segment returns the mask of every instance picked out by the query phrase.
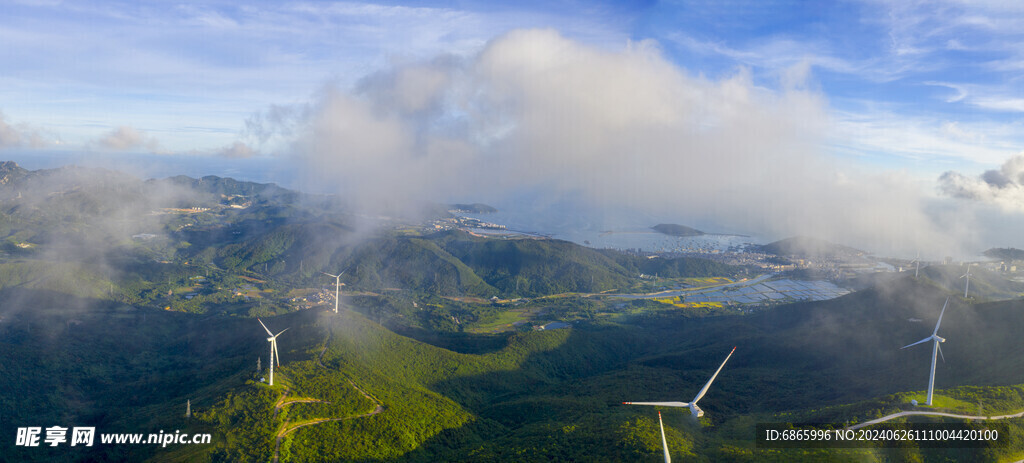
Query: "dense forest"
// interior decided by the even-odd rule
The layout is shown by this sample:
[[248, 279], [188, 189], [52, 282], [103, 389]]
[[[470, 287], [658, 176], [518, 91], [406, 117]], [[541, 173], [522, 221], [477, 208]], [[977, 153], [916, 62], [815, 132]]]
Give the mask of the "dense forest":
[[[337, 198], [304, 195], [274, 186], [210, 177], [143, 181], [109, 171], [74, 169], [29, 172], [6, 163], [0, 167], [0, 342], [7, 359], [0, 363], [0, 433], [13, 437], [21, 426], [95, 426], [98, 433], [175, 431], [212, 434], [208, 445], [98, 445], [88, 448], [3, 446], [2, 458], [14, 461], [268, 461], [462, 461], [659, 461], [661, 446], [655, 408], [622, 406], [623, 401], [686, 401], [695, 395], [734, 345], [737, 350], [699, 405], [707, 413], [697, 421], [687, 410], [663, 409], [668, 444], [674, 458], [698, 461], [991, 461], [1024, 457], [1024, 421], [1005, 419], [1005, 441], [979, 449], [877, 448], [837, 449], [764, 449], [754, 445], [754, 429], [758, 423], [822, 423], [844, 426], [913, 408], [926, 386], [929, 367], [926, 349], [899, 349], [929, 333], [946, 298], [951, 298], [939, 334], [947, 339], [936, 375], [936, 410], [991, 415], [1024, 411], [1024, 361], [1018, 336], [1024, 329], [1019, 284], [990, 271], [972, 273], [972, 295], [964, 299], [957, 266], [929, 266], [916, 278], [903, 273], [865, 280], [858, 291], [828, 301], [783, 303], [752, 312], [710, 307], [677, 307], [647, 299], [626, 300], [603, 293], [653, 290], [641, 273], [683, 284], [715, 277], [727, 281], [745, 270], [698, 258], [649, 258], [549, 239], [474, 236], [461, 230], [438, 230], [393, 219], [367, 231]], [[281, 336], [273, 386], [267, 385], [268, 343], [256, 316]], [[343, 272], [340, 311], [334, 314], [334, 279], [321, 274]]]

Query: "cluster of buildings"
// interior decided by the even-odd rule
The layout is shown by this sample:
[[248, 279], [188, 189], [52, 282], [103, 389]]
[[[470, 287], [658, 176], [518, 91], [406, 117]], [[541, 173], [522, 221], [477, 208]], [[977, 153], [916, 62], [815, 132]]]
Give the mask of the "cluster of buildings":
[[290, 299], [290, 301], [297, 304], [300, 309], [308, 309], [317, 306], [330, 303], [333, 304], [335, 295], [333, 289], [321, 288], [319, 291], [305, 296], [294, 297]]
[[435, 219], [428, 222], [425, 226], [425, 228], [438, 231], [456, 229], [475, 229], [498, 230], [507, 230], [507, 226], [483, 221], [478, 219], [467, 217], [451, 217], [449, 218]]

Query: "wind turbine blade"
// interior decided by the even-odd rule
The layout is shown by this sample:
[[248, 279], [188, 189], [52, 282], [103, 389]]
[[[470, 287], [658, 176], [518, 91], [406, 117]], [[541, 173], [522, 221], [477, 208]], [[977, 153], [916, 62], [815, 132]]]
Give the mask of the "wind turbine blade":
[[665, 463], [671, 463], [671, 459], [666, 439], [660, 411], [658, 412], [659, 420], [659, 426], [661, 430], [661, 435], [663, 446], [665, 461]]
[[279, 351], [276, 344], [276, 339], [273, 343], [273, 348], [278, 367], [280, 366]]
[[333, 275], [325, 272], [321, 272], [321, 273], [326, 275], [332, 277], [336, 278], [340, 276], [341, 275]]
[[276, 334], [278, 335], [273, 335], [275, 338], [281, 334], [289, 329], [290, 328], [285, 328], [285, 329], [278, 333]]
[[272, 333], [258, 317], [258, 320], [260, 323], [264, 328], [268, 334], [268, 335], [273, 336], [274, 336]]
[[645, 405], [654, 406], [677, 407], [682, 408], [689, 407], [690, 403], [678, 402], [622, 402], [622, 404], [627, 405]]
[[933, 332], [933, 336], [936, 335], [942, 320], [944, 313], [949, 301], [949, 297], [947, 297], [939, 317], [937, 323]]
[[941, 343], [938, 343], [937, 348], [939, 354], [942, 359], [943, 363], [944, 361], [945, 363], [944, 356], [942, 353], [941, 347]]
[[916, 342], [902, 347], [900, 348], [903, 349], [919, 344], [929, 341], [933, 338], [929, 337]]
[[691, 403], [695, 404], [703, 397], [710, 386], [724, 366], [736, 349], [735, 346], [730, 353], [709, 380], [694, 398]]

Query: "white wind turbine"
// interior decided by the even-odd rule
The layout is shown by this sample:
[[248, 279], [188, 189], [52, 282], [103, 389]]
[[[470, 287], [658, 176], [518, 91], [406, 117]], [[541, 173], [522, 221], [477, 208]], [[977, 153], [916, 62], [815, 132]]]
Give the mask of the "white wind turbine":
[[968, 298], [969, 282], [971, 274], [970, 272], [971, 266], [972, 264], [968, 263], [967, 270], [967, 272], [963, 275], [959, 277], [962, 278], [966, 278], [965, 291], [964, 298]]
[[935, 371], [936, 367], [937, 355], [942, 355], [944, 362], [944, 355], [941, 354], [941, 349], [938, 343], [945, 342], [944, 338], [937, 336], [937, 332], [941, 323], [942, 317], [950, 299], [948, 297], [943, 307], [935, 327], [931, 336], [925, 338], [919, 341], [900, 348], [903, 349], [929, 341], [933, 341], [933, 356], [931, 366], [927, 396], [927, 400], [926, 405], [931, 406], [932, 404]]
[[918, 251], [916, 258], [910, 263], [915, 264], [916, 262], [915, 275], [915, 279], [918, 278], [919, 271], [920, 267], [920, 255]]
[[334, 312], [338, 314], [338, 309], [340, 297], [340, 277], [346, 272], [343, 271], [337, 275], [333, 275], [325, 272], [320, 272], [328, 276], [336, 278], [336, 302]]
[[273, 386], [273, 376], [275, 359], [278, 366], [280, 366], [280, 364], [276, 340], [278, 336], [288, 329], [288, 327], [275, 335], [267, 328], [259, 318], [258, 320], [270, 337], [267, 339], [270, 343], [270, 357], [269, 380], [269, 385]]
[[671, 459], [667, 443], [663, 426], [661, 413], [662, 412], [658, 411], [659, 421], [659, 426], [661, 430], [661, 435], [665, 460], [665, 463], [671, 463]]
[[704, 412], [697, 406], [697, 402], [704, 396], [710, 386], [736, 349], [735, 346], [709, 380], [693, 399], [690, 403], [682, 402], [622, 402], [626, 405], [647, 405], [673, 407], [689, 407], [692, 414], [696, 417], [704, 416]]

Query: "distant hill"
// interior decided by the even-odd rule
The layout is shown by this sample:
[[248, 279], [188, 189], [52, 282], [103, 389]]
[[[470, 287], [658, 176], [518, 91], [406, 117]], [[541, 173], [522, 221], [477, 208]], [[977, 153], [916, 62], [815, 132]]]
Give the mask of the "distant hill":
[[[566, 292], [595, 292], [628, 287], [639, 273], [659, 273], [665, 277], [727, 275], [735, 272], [737, 268], [700, 258], [647, 259], [616, 251], [599, 251], [562, 240], [515, 239], [503, 240], [475, 237], [461, 231], [448, 231], [420, 238], [384, 238], [361, 245], [370, 249], [354, 253], [352, 262], [361, 267], [368, 265], [359, 272], [379, 268], [380, 284], [390, 282], [409, 288], [438, 291], [443, 294], [475, 294], [492, 297], [496, 291], [506, 295], [536, 296]], [[359, 276], [374, 278], [368, 274]]]
[[787, 256], [792, 255], [806, 257], [828, 257], [851, 256], [863, 255], [864, 252], [853, 248], [810, 237], [797, 236], [773, 242], [768, 244], [756, 246], [755, 249], [766, 254], [772, 254], [780, 256]]
[[278, 202], [287, 203], [294, 203], [301, 194], [294, 191], [283, 188], [273, 183], [265, 184], [215, 176], [205, 176], [198, 179], [179, 175], [159, 180], [150, 180], [149, 183], [168, 183], [186, 187], [197, 192], [228, 196], [235, 195], [257, 197], [268, 199], [272, 198]]
[[983, 252], [984, 256], [994, 259], [1006, 261], [1011, 261], [1024, 260], [1024, 250], [1013, 248], [992, 248]]
[[0, 185], [6, 185], [24, 177], [30, 172], [21, 167], [16, 163], [12, 161], [5, 161], [0, 164]]
[[[385, 234], [353, 243], [344, 237], [351, 232], [342, 225], [313, 222], [303, 224], [291, 223], [257, 222], [248, 229], [243, 223], [228, 229], [188, 233], [188, 240], [192, 245], [188, 252], [195, 256], [213, 254], [218, 266], [236, 271], [248, 270], [296, 282], [315, 276], [321, 271], [333, 272], [346, 267], [352, 269], [343, 280], [353, 288], [372, 291], [391, 287], [451, 296], [522, 296], [531, 297], [568, 292], [595, 292], [629, 287], [639, 273], [658, 274], [664, 277], [697, 277], [731, 275], [738, 268], [698, 258], [648, 259], [610, 250], [597, 250], [560, 240], [478, 238], [462, 231], [449, 231], [423, 236], [406, 236]], [[231, 239], [225, 230], [241, 230], [241, 236], [249, 236], [228, 244], [216, 244], [221, 240]]]
[[[969, 297], [975, 301], [984, 301], [1019, 298], [1024, 292], [1024, 283], [1017, 282], [1009, 279], [1004, 275], [998, 272], [993, 272], [974, 266], [971, 270], [970, 288]], [[934, 265], [921, 269], [921, 275], [954, 292], [962, 295], [965, 287], [965, 280], [961, 277], [966, 271], [966, 267], [959, 265]]]
[[[29, 171], [9, 162], [0, 164], [0, 176], [10, 183], [0, 185], [0, 258], [34, 258], [43, 262], [8, 267], [12, 281], [21, 281], [36, 268], [51, 269], [50, 261], [107, 261], [115, 258], [136, 263], [159, 263], [186, 273], [189, 265], [225, 270], [230, 273], [256, 275], [288, 285], [306, 286], [321, 279], [320, 272], [334, 273], [350, 267], [343, 281], [352, 288], [370, 291], [392, 288], [449, 296], [537, 296], [569, 292], [595, 292], [630, 287], [641, 273], [675, 276], [720, 276], [734, 273], [737, 269], [701, 259], [645, 259], [616, 252], [603, 252], [561, 240], [483, 238], [456, 231], [425, 235], [384, 232], [357, 234], [352, 220], [338, 199], [309, 195], [277, 186], [212, 176], [197, 178], [182, 176], [147, 181], [115, 171], [75, 166]], [[132, 295], [149, 302], [156, 301], [154, 284], [170, 285], [169, 279], [152, 280], [132, 276]], [[484, 212], [497, 210], [480, 203], [452, 205], [460, 209]], [[92, 280], [118, 279], [115, 271]], [[82, 294], [94, 295], [91, 288]]]
[[687, 226], [676, 224], [660, 224], [650, 227], [654, 230], [667, 235], [684, 237], [689, 236], [700, 236], [705, 234], [704, 232]]
[[450, 211], [458, 213], [468, 213], [485, 214], [498, 212], [498, 209], [486, 204], [478, 203], [474, 203], [472, 204], [452, 204], [448, 207]]

